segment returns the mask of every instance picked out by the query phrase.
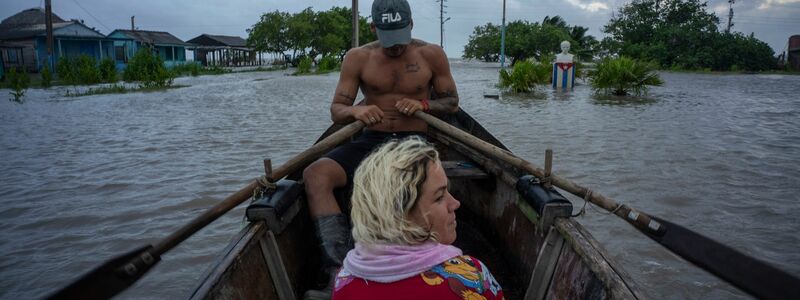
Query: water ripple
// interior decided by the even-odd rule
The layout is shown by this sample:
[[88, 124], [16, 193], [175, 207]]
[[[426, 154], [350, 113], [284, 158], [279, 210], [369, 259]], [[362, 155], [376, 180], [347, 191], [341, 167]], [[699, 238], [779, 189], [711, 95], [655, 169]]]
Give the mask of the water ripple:
[[[64, 88], [30, 90], [25, 105], [0, 101], [0, 255], [0, 298], [38, 298], [108, 258], [164, 237], [263, 172], [262, 159], [271, 158], [276, 166], [308, 147], [330, 123], [328, 109], [339, 74], [304, 77], [284, 76], [283, 72], [258, 72], [176, 79], [176, 83], [190, 86], [161, 92], [67, 98], [59, 96]], [[554, 172], [627, 204], [682, 224], [800, 275], [799, 241], [800, 177], [800, 103], [797, 98], [800, 76], [725, 75], [662, 73], [665, 83], [643, 98], [595, 97], [585, 84], [568, 93], [543, 90], [532, 96], [506, 95], [500, 99], [483, 98], [484, 91], [495, 89], [497, 65], [455, 61], [452, 65], [463, 107], [517, 154], [541, 165], [545, 148], [555, 149]], [[695, 298], [726, 299], [746, 297], [737, 290], [675, 257], [616, 218], [591, 208], [580, 220], [651, 296], [672, 299]], [[165, 255], [160, 264], [120, 298], [151, 299], [185, 297], [206, 268], [241, 227], [243, 206], [239, 206]], [[570, 196], [579, 208], [584, 202]]]

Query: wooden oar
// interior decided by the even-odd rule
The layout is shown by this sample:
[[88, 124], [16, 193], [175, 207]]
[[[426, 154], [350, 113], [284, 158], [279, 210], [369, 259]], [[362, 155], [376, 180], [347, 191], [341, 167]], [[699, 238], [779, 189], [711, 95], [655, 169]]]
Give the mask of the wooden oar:
[[[51, 299], [107, 299], [123, 291], [139, 279], [160, 260], [160, 256], [174, 247], [228, 211], [251, 197], [255, 189], [263, 186], [255, 179], [254, 181], [209, 209], [186, 225], [162, 240], [154, 246], [148, 245], [111, 260], [89, 272], [68, 286], [47, 297]], [[275, 169], [267, 179], [271, 182], [275, 182], [316, 159], [359, 131], [364, 127], [364, 123], [356, 120], [292, 158], [279, 168]]]
[[[725, 280], [756, 297], [763, 299], [795, 299], [800, 296], [800, 279], [769, 264], [744, 254], [732, 248], [679, 225], [641, 212], [579, 185], [567, 179], [551, 175], [550, 182], [555, 186], [575, 195], [583, 198], [617, 215], [654, 240], [678, 255]], [[475, 149], [540, 178], [545, 178], [545, 171], [505, 150], [477, 138], [445, 122], [418, 110], [414, 115], [425, 121], [431, 126]]]

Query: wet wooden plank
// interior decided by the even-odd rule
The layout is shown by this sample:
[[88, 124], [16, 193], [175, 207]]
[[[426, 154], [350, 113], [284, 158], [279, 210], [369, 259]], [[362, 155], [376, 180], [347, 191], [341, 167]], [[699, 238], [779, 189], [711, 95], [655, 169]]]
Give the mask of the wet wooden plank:
[[212, 268], [201, 285], [192, 295], [190, 299], [277, 299], [277, 295], [265, 261], [259, 246], [259, 239], [263, 237], [264, 231], [263, 221], [247, 226], [237, 237], [237, 242], [231, 244], [217, 265]]
[[[560, 280], [566, 280], [570, 277], [588, 276], [584, 272], [588, 272], [602, 284], [605, 293], [603, 298], [614, 299], [647, 299], [630, 276], [609, 257], [606, 250], [600, 245], [583, 226], [572, 219], [558, 219], [555, 226], [565, 238], [567, 246], [564, 253], [568, 255], [560, 260], [559, 264], [564, 263], [564, 270], [570, 270]], [[594, 279], [590, 278], [582, 278], [584, 292], [580, 295], [588, 295], [592, 293], [599, 293], [595, 288]], [[572, 251], [566, 251], [568, 247]]]
[[558, 260], [561, 255], [564, 243], [564, 239], [558, 231], [551, 227], [545, 240], [545, 244], [540, 252], [534, 271], [525, 296], [525, 300], [537, 300], [544, 299], [555, 270], [556, 265]]
[[561, 255], [558, 260], [555, 271], [550, 282], [545, 299], [610, 299], [609, 294], [606, 289], [604, 284], [594, 273], [578, 254], [571, 247], [565, 247]]
[[279, 250], [275, 237], [271, 231], [267, 231], [264, 238], [260, 239], [260, 248], [266, 262], [277, 293], [280, 300], [295, 300], [295, 295]]

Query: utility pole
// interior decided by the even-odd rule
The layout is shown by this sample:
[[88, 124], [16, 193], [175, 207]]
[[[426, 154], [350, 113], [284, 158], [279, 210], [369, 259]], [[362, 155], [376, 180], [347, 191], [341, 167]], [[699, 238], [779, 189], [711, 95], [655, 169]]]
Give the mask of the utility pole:
[[135, 29], [135, 24], [134, 22], [135, 16], [131, 16], [131, 31], [134, 31]]
[[446, 21], [450, 20], [450, 18], [444, 19], [444, 7], [445, 9], [444, 2], [447, 0], [438, 0], [436, 1], [440, 3], [440, 45], [443, 49], [443, 47], [444, 25]]
[[730, 6], [729, 11], [728, 22], [727, 24], [726, 33], [730, 33], [730, 30], [733, 25], [732, 21], [734, 13], [732, 7], [735, 2], [735, 0], [728, 0]]
[[355, 48], [359, 46], [359, 23], [358, 4], [358, 0], [352, 0], [352, 10], [351, 8], [352, 16], [352, 47], [350, 48]]
[[54, 41], [53, 32], [52, 15], [51, 0], [45, 0], [46, 27], [47, 59], [48, 69], [52, 70], [54, 65], [53, 48]]
[[505, 57], [505, 35], [506, 27], [505, 29], [506, 17], [506, 0], [503, 0], [503, 13], [502, 17], [501, 38], [501, 49], [500, 53], [501, 69], [504, 69]]

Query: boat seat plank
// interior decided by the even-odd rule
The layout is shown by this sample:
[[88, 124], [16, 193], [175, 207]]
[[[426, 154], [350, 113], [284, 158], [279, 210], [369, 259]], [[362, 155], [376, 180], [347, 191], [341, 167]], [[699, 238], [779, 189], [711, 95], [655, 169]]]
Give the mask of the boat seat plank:
[[471, 179], [477, 179], [488, 178], [489, 176], [486, 172], [479, 168], [474, 164], [469, 162], [463, 161], [442, 161], [442, 165], [448, 178]]

